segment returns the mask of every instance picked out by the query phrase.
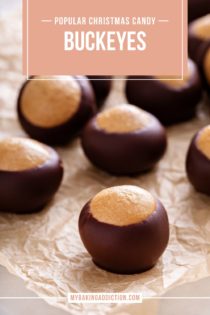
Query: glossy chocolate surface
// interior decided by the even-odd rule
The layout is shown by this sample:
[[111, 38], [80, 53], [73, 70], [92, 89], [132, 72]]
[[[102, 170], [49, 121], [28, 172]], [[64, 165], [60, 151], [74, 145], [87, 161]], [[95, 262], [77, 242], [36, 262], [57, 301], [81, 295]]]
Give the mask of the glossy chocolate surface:
[[146, 77], [138, 76], [131, 76], [127, 79], [140, 79], [142, 80], [127, 81], [126, 88], [126, 92], [127, 98], [130, 103], [135, 105], [151, 113], [155, 116], [165, 125], [169, 125], [181, 122], [186, 121], [194, 117], [196, 112], [196, 107], [202, 96], [202, 88], [201, 81], [197, 69], [194, 74], [195, 75], [190, 76], [188, 83], [179, 88], [174, 88], [166, 85], [159, 80], [153, 81], [144, 80]]
[[198, 66], [200, 73], [200, 74], [202, 81], [203, 86], [208, 93], [210, 93], [210, 85], [206, 75], [206, 71], [209, 71], [210, 73], [210, 69], [205, 69], [205, 59], [208, 52], [209, 54], [210, 50], [210, 42], [206, 42], [203, 46], [202, 44], [201, 50], [200, 48], [199, 53], [197, 60]]
[[166, 248], [169, 237], [169, 227], [167, 214], [162, 204], [157, 200], [157, 209], [143, 222], [122, 227], [100, 222], [95, 219], [90, 212], [90, 201], [83, 208], [79, 220], [79, 230], [81, 238], [87, 250], [92, 257], [94, 263], [101, 268], [111, 272], [122, 274], [133, 274], [145, 271], [153, 267]]
[[[207, 15], [189, 24], [189, 31], [188, 35], [189, 41], [188, 39], [189, 44], [188, 46], [190, 58], [195, 61], [198, 66], [199, 66], [202, 61], [204, 52], [205, 52], [206, 48], [210, 42], [210, 35], [208, 39], [208, 37], [206, 33], [208, 24], [210, 29], [210, 15]], [[210, 9], [209, 12], [210, 14]]]
[[210, 54], [210, 41], [204, 48], [203, 46], [202, 54], [201, 52], [199, 63], [199, 67], [203, 83], [203, 85], [206, 91], [210, 94], [210, 85], [209, 80], [207, 77], [207, 70], [208, 72], [208, 77], [210, 76], [210, 67], [209, 69], [205, 67], [205, 59], [207, 56], [207, 54]]
[[197, 191], [205, 194], [210, 195], [210, 160], [205, 156], [201, 150], [199, 150], [196, 142], [198, 137], [199, 133], [197, 133], [192, 140], [187, 154], [186, 165], [186, 169], [188, 177], [191, 183]]
[[196, 19], [209, 13], [210, 13], [210, 4], [209, 0], [188, 0], [188, 21], [190, 22]]
[[84, 80], [84, 77], [76, 77], [81, 88], [81, 102], [78, 111], [67, 121], [59, 126], [48, 128], [39, 127], [31, 123], [26, 119], [21, 111], [21, 96], [25, 88], [27, 88], [27, 84], [30, 84], [30, 81], [26, 81], [22, 87], [19, 94], [17, 105], [18, 114], [19, 120], [24, 130], [33, 138], [48, 144], [54, 144], [52, 145], [60, 144], [64, 144], [69, 141], [75, 136], [79, 133], [89, 119], [95, 114], [96, 110], [95, 100], [93, 91], [90, 85], [88, 80]]
[[49, 159], [43, 164], [33, 168], [25, 170], [17, 171], [8, 171], [0, 170], [0, 212], [10, 212], [19, 214], [30, 213], [38, 211], [42, 209], [45, 205], [53, 196], [59, 187], [62, 179], [63, 174], [63, 170], [62, 163], [57, 153], [52, 149], [48, 146]]
[[[109, 94], [111, 90], [112, 84], [112, 76], [88, 76], [89, 79], [91, 79], [90, 82], [92, 86], [95, 93], [96, 101], [98, 106], [100, 107], [104, 104], [103, 103]], [[104, 80], [105, 79], [107, 80]]]
[[96, 117], [92, 118], [83, 130], [82, 137], [82, 146], [86, 155], [93, 164], [102, 169], [110, 173], [117, 175], [134, 175], [151, 169], [162, 157], [166, 149], [167, 143], [165, 129], [155, 117], [151, 116], [151, 120], [148, 126], [135, 132], [117, 133], [110, 133], [99, 128], [96, 121]]

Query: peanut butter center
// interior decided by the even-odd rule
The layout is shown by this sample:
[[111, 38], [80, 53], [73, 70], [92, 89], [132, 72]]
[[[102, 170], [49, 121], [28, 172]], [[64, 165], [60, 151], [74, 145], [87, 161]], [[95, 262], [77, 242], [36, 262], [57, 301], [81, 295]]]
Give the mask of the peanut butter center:
[[210, 125], [208, 125], [199, 132], [196, 143], [199, 150], [209, 159], [210, 159]]
[[190, 79], [194, 74], [196, 70], [196, 67], [193, 61], [192, 60], [188, 60], [188, 73], [185, 75], [184, 75], [182, 80], [176, 79], [165, 79], [162, 77], [155, 77], [160, 80], [161, 78], [161, 83], [175, 89], [178, 89], [183, 87], [187, 85]]
[[48, 128], [59, 126], [69, 120], [77, 111], [79, 107], [81, 99], [81, 89], [77, 81], [72, 77], [68, 77], [68, 81], [65, 76], [54, 76], [50, 77], [44, 76], [38, 76], [35, 78], [43, 80], [32, 80], [28, 82], [23, 91], [21, 99], [21, 111], [26, 119], [31, 123], [39, 127]]
[[208, 49], [204, 58], [204, 70], [206, 78], [210, 86], [210, 49]]
[[137, 106], [129, 105], [125, 104], [108, 109], [98, 115], [96, 119], [98, 126], [102, 129], [108, 132], [122, 133], [127, 132], [133, 132], [142, 129], [148, 125], [151, 119], [150, 115], [146, 112], [136, 107]]
[[201, 39], [206, 40], [210, 39], [210, 14], [207, 15], [196, 20], [193, 24], [193, 30], [195, 34], [195, 35]]
[[90, 204], [90, 211], [93, 217], [97, 220], [101, 222], [118, 226], [125, 226], [133, 224], [139, 223], [147, 219], [153, 212], [156, 208], [156, 202], [152, 195], [144, 189], [134, 186], [124, 185], [126, 186], [118, 186], [109, 188], [103, 190], [95, 196], [92, 200]]
[[22, 138], [6, 138], [0, 140], [0, 170], [5, 171], [22, 171], [39, 167], [39, 166], [44, 164], [50, 158], [50, 154], [45, 146], [38, 142], [34, 140]]

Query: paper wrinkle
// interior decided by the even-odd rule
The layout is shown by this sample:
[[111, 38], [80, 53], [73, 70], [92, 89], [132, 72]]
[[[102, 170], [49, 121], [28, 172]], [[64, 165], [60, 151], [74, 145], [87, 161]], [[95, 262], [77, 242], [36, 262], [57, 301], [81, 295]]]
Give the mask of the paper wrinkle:
[[[68, 304], [66, 298], [67, 292], [142, 292], [144, 296], [158, 296], [175, 286], [210, 276], [210, 197], [195, 192], [186, 177], [185, 168], [185, 157], [190, 140], [196, 131], [203, 126], [209, 123], [209, 111], [206, 106], [202, 105], [199, 110], [197, 119], [167, 129], [169, 143], [167, 153], [154, 170], [141, 176], [135, 177], [115, 177], [97, 169], [85, 158], [80, 145], [81, 140], [77, 139], [65, 147], [57, 149], [64, 162], [65, 173], [62, 185], [55, 197], [43, 211], [37, 214], [20, 216], [8, 214], [0, 214], [0, 264], [4, 266], [12, 273], [26, 281], [27, 287], [41, 296], [61, 297], [61, 299], [50, 300], [46, 302], [66, 310], [72, 315], [100, 314], [131, 315], [139, 314], [140, 310], [146, 309], [146, 305], [123, 306], [113, 305], [84, 305]], [[153, 269], [142, 274], [132, 275], [118, 275], [106, 272], [98, 268], [93, 264], [80, 239], [78, 231], [78, 218], [81, 208], [88, 200], [102, 189], [112, 186], [121, 184], [142, 186], [161, 200], [168, 212], [170, 224], [170, 240], [167, 249], [157, 265]], [[23, 81], [21, 73], [21, 17], [18, 13], [11, 16], [0, 17], [0, 109], [1, 129], [0, 136], [12, 135], [17, 136], [26, 136], [18, 123], [15, 110], [18, 91]], [[111, 95], [106, 102], [108, 106], [126, 102], [123, 92], [124, 81], [116, 81]], [[7, 24], [8, 19], [14, 22]]]

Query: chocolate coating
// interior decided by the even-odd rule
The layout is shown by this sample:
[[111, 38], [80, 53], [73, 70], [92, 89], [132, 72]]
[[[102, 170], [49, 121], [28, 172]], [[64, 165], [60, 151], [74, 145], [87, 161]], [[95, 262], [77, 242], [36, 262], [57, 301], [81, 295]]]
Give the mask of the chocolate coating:
[[131, 76], [127, 79], [141, 79], [141, 81], [135, 80], [136, 81], [128, 80], [126, 86], [126, 95], [129, 102], [151, 113], [155, 116], [165, 125], [169, 125], [181, 122], [186, 121], [194, 117], [196, 112], [196, 107], [202, 96], [202, 87], [200, 78], [196, 67], [194, 63], [194, 75], [190, 75], [188, 82], [184, 85], [180, 87], [176, 88], [170, 86], [166, 84], [159, 80], [153, 81], [144, 80], [146, 77], [138, 76]]
[[[204, 19], [208, 20], [208, 16], [207, 16], [190, 23], [189, 28], [189, 53], [190, 58], [195, 61], [199, 68], [201, 67], [202, 60], [208, 45], [209, 45], [210, 41], [210, 36], [209, 38], [200, 36], [197, 34], [196, 29], [198, 27], [198, 23]], [[209, 17], [209, 28], [210, 26], [210, 15]], [[206, 21], [205, 25], [207, 23]], [[210, 14], [210, 9], [209, 12]]]
[[45, 147], [49, 154], [49, 159], [41, 165], [28, 169], [16, 171], [2, 170], [0, 168], [0, 212], [8, 212], [20, 214], [29, 213], [35, 212], [41, 210], [45, 205], [53, 196], [59, 187], [62, 179], [63, 174], [63, 170], [62, 163], [56, 151], [46, 145]]
[[200, 71], [200, 78], [201, 76], [203, 86], [208, 93], [209, 95], [210, 91], [210, 84], [208, 79], [207, 78], [207, 70], [210, 74], [210, 69], [205, 69], [205, 59], [208, 53], [209, 54], [210, 52], [210, 40], [209, 42], [205, 42], [200, 46], [196, 46], [201, 48], [197, 50], [197, 54], [195, 55], [195, 59], [197, 63], [199, 71]]
[[[110, 92], [112, 85], [112, 76], [88, 76], [89, 79], [91, 79], [90, 82], [92, 86], [95, 93], [96, 100], [98, 107], [102, 107], [101, 106], [107, 97]], [[104, 80], [105, 78], [107, 80]], [[103, 80], [101, 80], [102, 78]]]
[[209, 0], [188, 0], [188, 21], [190, 22], [196, 19], [209, 13], [210, 13], [210, 4]]
[[109, 132], [99, 128], [97, 121], [97, 115], [88, 122], [82, 133], [82, 146], [86, 155], [93, 164], [102, 169], [112, 174], [119, 175], [134, 175], [151, 169], [162, 157], [166, 149], [167, 143], [165, 129], [155, 117], [149, 114], [150, 120], [149, 124], [142, 129], [131, 132], [125, 132], [119, 133], [113, 132]]
[[210, 95], [210, 41], [208, 45], [205, 50], [201, 66], [201, 72], [203, 79], [204, 86], [209, 95]]
[[80, 86], [81, 90], [81, 98], [78, 110], [74, 114], [73, 116], [63, 123], [57, 126], [47, 128], [38, 126], [30, 122], [24, 115], [21, 109], [22, 94], [27, 87], [31, 81], [26, 81], [23, 85], [20, 91], [17, 103], [18, 118], [24, 130], [33, 138], [48, 144], [64, 144], [69, 141], [80, 132], [88, 120], [95, 114], [96, 110], [94, 94], [91, 86], [88, 81], [83, 78], [85, 77], [77, 76], [76, 79]]
[[[203, 83], [203, 85], [206, 91], [210, 94], [210, 82], [208, 78], [210, 75], [210, 68], [208, 69], [207, 69], [205, 64], [205, 60], [207, 56], [207, 54], [210, 54], [210, 41], [207, 45], [203, 46], [202, 53], [201, 51], [199, 62], [199, 67]], [[208, 71], [208, 75], [207, 77], [207, 73]]]
[[165, 210], [160, 201], [156, 201], [156, 209], [145, 221], [135, 224], [124, 226], [118, 226], [101, 222], [95, 219], [90, 212], [90, 200], [82, 209], [79, 219], [79, 230], [81, 238], [87, 250], [92, 257], [94, 263], [101, 268], [114, 273], [125, 274], [133, 274], [145, 271], [153, 267], [166, 248], [169, 237], [169, 229], [168, 218]]
[[[192, 59], [197, 63], [200, 74], [204, 88], [206, 89], [209, 94], [210, 92], [210, 79], [209, 81], [210, 73], [210, 69], [206, 68], [205, 60], [206, 60], [208, 54], [210, 54], [210, 14], [208, 15], [203, 17], [197, 20], [196, 20], [189, 25], [189, 54]], [[198, 31], [199, 28], [199, 33]]]
[[189, 147], [186, 160], [186, 170], [188, 177], [189, 180], [194, 187], [197, 191], [205, 194], [210, 195], [210, 161], [199, 149], [196, 142], [201, 131], [199, 131], [193, 138]]

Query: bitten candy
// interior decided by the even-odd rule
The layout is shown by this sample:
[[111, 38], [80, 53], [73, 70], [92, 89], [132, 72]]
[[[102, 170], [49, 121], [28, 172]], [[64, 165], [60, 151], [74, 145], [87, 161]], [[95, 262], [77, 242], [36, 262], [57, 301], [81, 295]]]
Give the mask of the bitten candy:
[[196, 190], [200, 192], [205, 194], [210, 195], [210, 124], [200, 130], [194, 137], [192, 140], [188, 150], [186, 162], [186, 169], [189, 180]]
[[18, 115], [20, 123], [26, 132], [33, 138], [46, 143], [53, 144], [63, 144], [70, 140], [77, 134], [78, 134], [90, 118], [95, 114], [96, 110], [95, 99], [93, 90], [87, 78], [79, 76], [80, 77], [53, 76], [49, 77], [43, 76], [35, 76], [30, 80], [25, 82], [19, 94], [18, 103]]
[[29, 213], [41, 210], [50, 200], [59, 188], [63, 174], [63, 169], [61, 160], [55, 150], [45, 145], [34, 140], [23, 138], [11, 138], [0, 139], [0, 211], [4, 212], [23, 213]]
[[188, 120], [194, 117], [196, 112], [196, 107], [202, 96], [202, 86], [198, 70], [196, 65], [193, 61], [189, 60], [188, 65], [188, 73], [183, 80], [165, 80], [159, 77], [153, 78], [154, 80], [145, 80], [145, 77], [137, 76], [130, 76], [127, 81], [126, 88], [126, 95], [129, 102], [151, 113], [155, 116], [165, 125], [169, 125]]
[[81, 238], [87, 250], [92, 257], [94, 263], [98, 266], [108, 271], [121, 274], [132, 274], [145, 271], [153, 267], [166, 248], [169, 237], [169, 226], [167, 214], [161, 202], [153, 197], [149, 192], [136, 186], [125, 186], [127, 185], [108, 188], [101, 191], [84, 206], [79, 217], [79, 230]]
[[99, 108], [103, 103], [107, 97], [111, 90], [112, 84], [112, 76], [88, 76], [89, 79], [95, 93], [96, 101]]
[[164, 153], [167, 145], [166, 134], [164, 127], [161, 124], [154, 116], [132, 105], [125, 104], [119, 106], [113, 107], [100, 113], [90, 120], [84, 129], [82, 135], [82, 146], [86, 155], [93, 164], [110, 173], [118, 175], [132, 175], [149, 170], [160, 160]]

